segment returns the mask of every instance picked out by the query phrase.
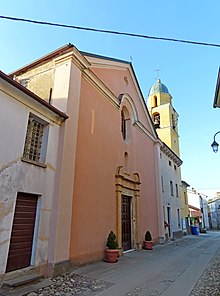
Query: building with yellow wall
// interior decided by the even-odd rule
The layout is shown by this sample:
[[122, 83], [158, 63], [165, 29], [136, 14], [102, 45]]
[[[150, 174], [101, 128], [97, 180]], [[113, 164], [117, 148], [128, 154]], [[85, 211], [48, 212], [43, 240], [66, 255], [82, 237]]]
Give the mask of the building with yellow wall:
[[172, 97], [169, 92], [167, 87], [161, 83], [160, 78], [151, 88], [149, 93], [148, 100], [148, 108], [156, 129], [159, 137], [167, 146], [171, 148], [178, 157], [180, 156], [179, 146], [178, 123], [178, 114], [174, 108], [172, 104]]
[[178, 123], [178, 115], [172, 104], [172, 97], [167, 88], [159, 79], [150, 89], [147, 101], [148, 105], [148, 109], [154, 124], [157, 133], [160, 139], [163, 143], [163, 148], [161, 146], [159, 166], [161, 182], [161, 186], [160, 190], [161, 194], [161, 202], [163, 206], [162, 214], [163, 212], [165, 239], [174, 238], [178, 238], [182, 236], [182, 226], [181, 203], [180, 203], [182, 191], [181, 176], [181, 172], [180, 168], [182, 161], [180, 158], [179, 146]]
[[189, 230], [190, 225], [189, 214], [189, 209], [188, 198], [187, 187], [191, 186], [186, 182], [182, 180], [181, 198], [181, 209], [182, 221], [183, 229], [186, 229], [187, 233], [190, 233], [190, 228]]

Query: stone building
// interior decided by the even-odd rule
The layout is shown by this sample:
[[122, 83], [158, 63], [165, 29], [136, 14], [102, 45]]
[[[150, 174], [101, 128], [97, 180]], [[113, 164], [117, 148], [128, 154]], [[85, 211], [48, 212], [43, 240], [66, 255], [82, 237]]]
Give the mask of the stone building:
[[63, 131], [63, 125], [68, 116], [39, 97], [18, 83], [2, 72], [0, 72], [0, 98], [1, 102], [0, 115], [1, 120], [0, 131], [1, 137], [0, 160], [0, 250], [0, 275], [11, 271], [25, 268], [32, 265], [40, 267], [47, 262], [50, 254], [49, 246], [52, 238], [53, 218], [53, 214], [56, 197], [56, 184], [59, 173], [60, 164], [58, 159], [60, 150], [59, 141]]

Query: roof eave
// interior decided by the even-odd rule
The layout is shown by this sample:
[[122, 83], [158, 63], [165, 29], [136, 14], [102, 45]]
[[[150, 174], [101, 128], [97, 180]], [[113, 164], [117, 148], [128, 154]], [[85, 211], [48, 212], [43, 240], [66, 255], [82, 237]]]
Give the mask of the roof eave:
[[92, 57], [94, 58], [106, 60], [114, 62], [127, 64], [131, 64], [130, 62], [123, 60], [110, 57], [96, 54], [82, 51], [78, 51], [84, 56]]
[[66, 45], [61, 47], [50, 53], [36, 60], [29, 64], [10, 73], [9, 73], [8, 77], [9, 76], [12, 78], [17, 75], [19, 75], [24, 72], [25, 72], [29, 69], [34, 67], [47, 61], [62, 54], [72, 50], [74, 47], [74, 45], [70, 43]]

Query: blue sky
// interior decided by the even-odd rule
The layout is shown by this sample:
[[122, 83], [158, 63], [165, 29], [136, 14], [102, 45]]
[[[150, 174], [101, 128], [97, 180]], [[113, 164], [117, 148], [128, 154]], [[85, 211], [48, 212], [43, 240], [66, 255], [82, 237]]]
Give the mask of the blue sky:
[[[220, 109], [212, 108], [219, 64], [220, 48], [190, 45], [171, 42], [151, 40], [89, 32], [79, 30], [58, 28], [11, 21], [0, 19], [1, 44], [0, 49], [0, 69], [8, 73], [68, 43], [74, 44], [79, 50], [130, 61], [132, 56], [132, 62], [144, 96], [147, 97], [150, 87], [155, 83], [157, 76], [156, 68], [160, 68], [160, 80], [167, 86], [173, 98], [173, 104], [179, 115], [179, 129], [181, 157], [183, 161], [182, 170], [182, 179], [201, 192], [208, 188], [214, 192], [220, 190], [219, 177], [220, 153], [214, 154], [211, 149], [214, 134], [220, 129]], [[146, 0], [132, 1], [65, 0], [61, 1], [43, 0], [22, 0], [18, 1], [2, 1], [0, 15], [17, 17], [103, 29], [142, 34], [153, 36], [200, 41], [220, 44], [219, 29], [219, 18], [220, 4], [219, 0], [204, 1], [192, 0], [179, 1], [173, 0], [166, 0], [150, 1]], [[220, 144], [220, 134], [216, 139]]]

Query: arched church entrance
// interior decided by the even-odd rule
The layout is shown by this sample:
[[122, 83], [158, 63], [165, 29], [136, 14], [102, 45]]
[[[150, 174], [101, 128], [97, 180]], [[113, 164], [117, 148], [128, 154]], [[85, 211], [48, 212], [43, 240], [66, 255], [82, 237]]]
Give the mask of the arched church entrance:
[[124, 171], [124, 166], [117, 167], [116, 178], [116, 188], [117, 210], [117, 229], [119, 248], [121, 254], [126, 251], [133, 249], [139, 249], [141, 245], [138, 240], [139, 236], [138, 229], [139, 231], [139, 194], [140, 190], [139, 188], [140, 184], [140, 179], [138, 173], [129, 174]]

